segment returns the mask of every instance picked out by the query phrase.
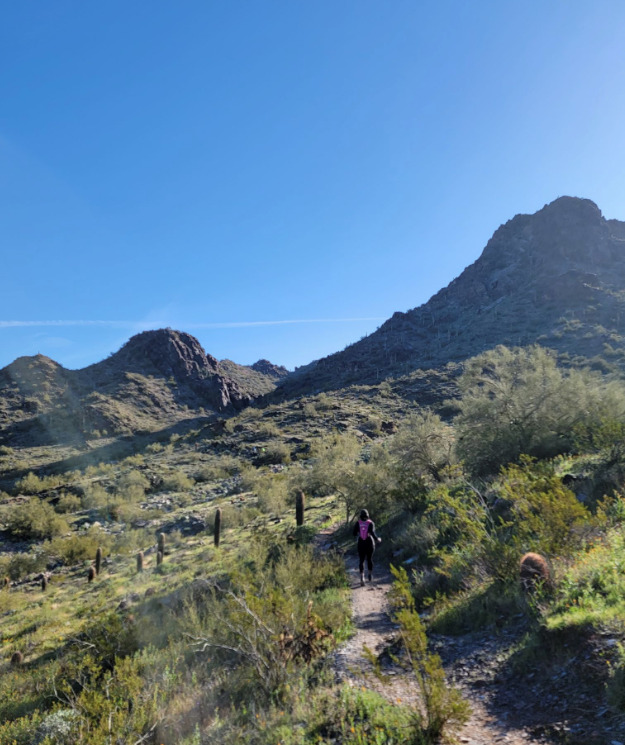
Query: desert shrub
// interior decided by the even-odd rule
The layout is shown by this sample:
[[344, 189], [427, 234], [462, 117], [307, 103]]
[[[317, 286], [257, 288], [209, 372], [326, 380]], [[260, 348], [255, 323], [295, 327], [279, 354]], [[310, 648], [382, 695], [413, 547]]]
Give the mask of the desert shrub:
[[96, 527], [91, 527], [88, 532], [81, 534], [74, 534], [66, 538], [60, 537], [55, 538], [44, 544], [44, 551], [50, 556], [60, 560], [63, 564], [72, 565], [79, 562], [93, 559], [99, 546], [109, 547], [112, 541], [109, 535], [105, 533]]
[[69, 530], [67, 522], [59, 515], [55, 511], [51, 505], [36, 498], [32, 498], [27, 501], [14, 505], [5, 515], [5, 529], [15, 538], [29, 540], [39, 540], [56, 536]]
[[187, 491], [193, 487], [194, 481], [181, 470], [174, 470], [166, 475], [163, 480], [162, 490], [166, 491]]
[[263, 465], [288, 464], [291, 460], [291, 454], [289, 449], [283, 442], [268, 443], [267, 446], [262, 448], [255, 458], [254, 461], [255, 465]]
[[[310, 547], [295, 547], [275, 540], [275, 534], [258, 532], [256, 541], [250, 545], [245, 567], [231, 576], [228, 586], [215, 585], [201, 606], [186, 608], [183, 620], [196, 646], [231, 670], [228, 694], [234, 701], [246, 700], [264, 703], [287, 700], [292, 683], [298, 678], [302, 664], [314, 664], [334, 643], [334, 632], [345, 625], [349, 617], [349, 610], [343, 596], [336, 593], [333, 599], [328, 590], [345, 586], [344, 566], [339, 556], [316, 556]], [[324, 610], [334, 607], [323, 620], [317, 615], [316, 600], [319, 592], [324, 592]], [[328, 624], [330, 616], [337, 625], [336, 629]]]
[[254, 430], [254, 434], [256, 438], [261, 440], [268, 439], [272, 437], [276, 437], [280, 435], [280, 430], [274, 422], [261, 422]]
[[317, 417], [318, 413], [317, 409], [313, 403], [305, 403], [302, 408], [302, 417], [305, 419], [313, 419]]
[[56, 506], [56, 511], [62, 514], [73, 513], [79, 511], [82, 506], [82, 502], [79, 497], [71, 493], [62, 493]]
[[[410, 708], [390, 704], [383, 696], [376, 692], [365, 688], [355, 688], [345, 685], [337, 690], [329, 690], [325, 689], [315, 693], [309, 700], [310, 709], [303, 718], [306, 723], [307, 742], [334, 742], [349, 745], [374, 745], [385, 743], [419, 743], [418, 739], [411, 739], [415, 734]], [[275, 734], [281, 738], [280, 742], [289, 742], [289, 730], [293, 729], [291, 723], [275, 729]]]
[[613, 529], [601, 540], [596, 540], [583, 551], [577, 554], [573, 563], [558, 581], [556, 598], [550, 611], [552, 625], [584, 625], [591, 623], [598, 625], [609, 625], [623, 618], [625, 614], [625, 538], [619, 529]]
[[457, 689], [447, 685], [440, 657], [427, 649], [427, 638], [424, 625], [417, 612], [406, 570], [391, 568], [395, 581], [389, 596], [394, 612], [393, 617], [399, 628], [399, 636], [403, 648], [405, 664], [414, 676], [420, 695], [421, 702], [412, 709], [412, 717], [415, 729], [419, 737], [414, 740], [427, 745], [438, 743], [443, 735], [448, 735], [468, 721], [470, 708]]
[[30, 574], [41, 571], [45, 568], [47, 561], [47, 557], [45, 553], [40, 551], [26, 553], [22, 552], [13, 554], [9, 557], [3, 557], [0, 567], [0, 571], [3, 576], [7, 576], [13, 581], [18, 581]]
[[145, 498], [146, 489], [148, 489], [150, 484], [147, 478], [139, 471], [135, 470], [131, 470], [121, 475], [116, 484], [116, 491], [118, 496], [125, 500], [133, 502], [140, 501]]
[[86, 487], [82, 501], [85, 508], [90, 509], [102, 508], [109, 504], [113, 498], [111, 494], [99, 484], [91, 484]]
[[396, 485], [393, 492], [394, 499], [407, 508], [416, 511], [422, 508], [429, 489], [447, 480], [450, 467], [455, 462], [454, 449], [454, 433], [452, 427], [444, 422], [436, 415], [429, 412], [414, 414], [401, 427], [390, 443], [389, 449]]
[[497, 488], [499, 496], [509, 505], [508, 514], [500, 522], [499, 531], [503, 540], [508, 539], [519, 548], [518, 556], [529, 550], [550, 556], [568, 555], [581, 543], [584, 528], [589, 522], [591, 517], [587, 509], [578, 501], [573, 492], [563, 486], [561, 479], [555, 473], [550, 463], [533, 463], [531, 459], [524, 457], [520, 465], [512, 465], [502, 470], [502, 476]]
[[327, 394], [322, 392], [315, 397], [310, 400], [314, 404], [318, 411], [326, 411], [330, 409], [334, 408], [334, 403], [332, 399]]
[[236, 474], [240, 469], [241, 465], [239, 459], [228, 454], [224, 454], [216, 458], [210, 462], [201, 466], [194, 475], [195, 482], [207, 482], [225, 479]]
[[297, 487], [302, 489], [306, 494], [323, 496], [335, 493], [341, 500], [345, 506], [346, 521], [351, 517], [359, 502], [360, 495], [356, 493], [356, 484], [352, 481], [357, 465], [361, 460], [362, 447], [357, 438], [351, 435], [333, 435], [319, 439], [314, 445], [310, 458], [311, 467], [297, 472], [298, 478]]
[[471, 470], [478, 474], [493, 473], [502, 465], [515, 461], [523, 452], [544, 459], [573, 448], [575, 427], [589, 427], [609, 415], [620, 418], [625, 410], [625, 397], [621, 385], [604, 383], [600, 376], [583, 371], [559, 369], [552, 354], [539, 346], [511, 349], [500, 346], [468, 361], [464, 373], [458, 381], [461, 390], [460, 413], [456, 420], [458, 439], [457, 452]]
[[25, 476], [16, 482], [15, 488], [16, 494], [24, 494], [31, 495], [36, 494], [47, 488], [52, 488], [60, 483], [58, 479], [52, 478], [44, 479], [40, 478], [35, 474], [30, 472]]

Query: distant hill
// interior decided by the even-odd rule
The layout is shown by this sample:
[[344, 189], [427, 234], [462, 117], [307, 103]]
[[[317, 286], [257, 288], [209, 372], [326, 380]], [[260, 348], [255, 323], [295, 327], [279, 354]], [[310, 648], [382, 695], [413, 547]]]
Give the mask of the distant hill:
[[21, 357], [0, 371], [0, 441], [8, 444], [16, 441], [38, 443], [82, 439], [95, 433], [126, 434], [161, 429], [186, 418], [242, 408], [255, 398], [272, 390], [281, 374], [269, 363], [259, 369], [238, 365], [229, 361], [220, 362], [205, 352], [194, 336], [169, 329], [144, 332], [133, 337], [117, 352], [105, 360], [80, 370], [70, 371], [45, 356]]
[[591, 359], [598, 356], [621, 368], [625, 365], [625, 222], [605, 219], [591, 200], [562, 196], [533, 215], [518, 215], [496, 230], [479, 258], [425, 304], [407, 312], [397, 312], [374, 333], [343, 350], [298, 369], [281, 384], [274, 395], [289, 396], [340, 388], [352, 384], [367, 384], [464, 360], [498, 344], [521, 345], [536, 343], [555, 349], [566, 357]]

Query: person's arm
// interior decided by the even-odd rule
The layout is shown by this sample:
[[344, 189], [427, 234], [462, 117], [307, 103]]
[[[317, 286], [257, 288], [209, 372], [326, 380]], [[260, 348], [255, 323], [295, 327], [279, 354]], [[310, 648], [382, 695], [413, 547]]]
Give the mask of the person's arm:
[[373, 522], [374, 521], [370, 521], [369, 526], [369, 534], [373, 536], [377, 544], [381, 543], [381, 538], [378, 537], [375, 532], [375, 526]]

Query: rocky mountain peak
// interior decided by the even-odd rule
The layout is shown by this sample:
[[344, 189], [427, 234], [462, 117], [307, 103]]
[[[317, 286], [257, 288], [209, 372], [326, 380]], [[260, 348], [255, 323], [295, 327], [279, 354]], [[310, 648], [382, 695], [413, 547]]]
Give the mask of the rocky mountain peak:
[[117, 352], [99, 366], [111, 361], [127, 370], [144, 374], [156, 374], [167, 377], [202, 380], [217, 372], [218, 364], [216, 359], [206, 353], [196, 338], [187, 333], [167, 328], [142, 332], [134, 336]]
[[478, 259], [422, 306], [409, 311], [396, 313], [374, 333], [341, 352], [322, 359], [293, 374], [279, 387], [287, 394], [340, 387], [352, 383], [374, 383], [385, 378], [460, 361], [499, 344], [513, 346], [538, 342], [573, 356], [591, 357], [602, 353], [604, 346], [623, 338], [625, 367], [625, 223], [605, 218], [592, 200], [565, 196], [554, 200], [535, 213], [517, 215], [496, 230]]
[[272, 378], [279, 379], [286, 377], [289, 373], [288, 369], [283, 366], [276, 365], [265, 359], [261, 359], [254, 363], [251, 368], [256, 371]]

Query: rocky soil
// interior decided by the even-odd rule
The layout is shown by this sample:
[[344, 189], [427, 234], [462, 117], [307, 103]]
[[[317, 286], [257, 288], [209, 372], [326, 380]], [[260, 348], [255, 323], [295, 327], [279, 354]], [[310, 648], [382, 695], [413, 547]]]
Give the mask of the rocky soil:
[[[429, 635], [431, 649], [441, 656], [448, 680], [459, 688], [472, 707], [471, 719], [458, 735], [458, 741], [470, 745], [489, 745], [494, 742], [516, 745], [625, 745], [625, 721], [612, 715], [603, 701], [604, 672], [602, 656], [612, 646], [609, 638], [594, 637], [587, 640], [564, 660], [541, 660], [540, 666], [524, 665], [522, 674], [517, 672], [513, 663], [514, 653], [527, 628], [524, 618], [517, 618], [496, 634], [486, 633], [457, 636]], [[373, 582], [361, 588], [355, 550], [347, 552], [346, 561], [352, 588], [352, 615], [356, 634], [335, 653], [336, 676], [350, 685], [371, 687], [392, 701], [416, 704], [418, 700], [414, 683], [387, 653], [396, 642], [396, 628], [390, 619], [387, 597], [393, 579], [386, 565], [376, 566]], [[372, 667], [363, 651], [366, 647], [380, 658], [383, 673], [390, 677], [390, 684], [383, 683], [374, 676]]]

